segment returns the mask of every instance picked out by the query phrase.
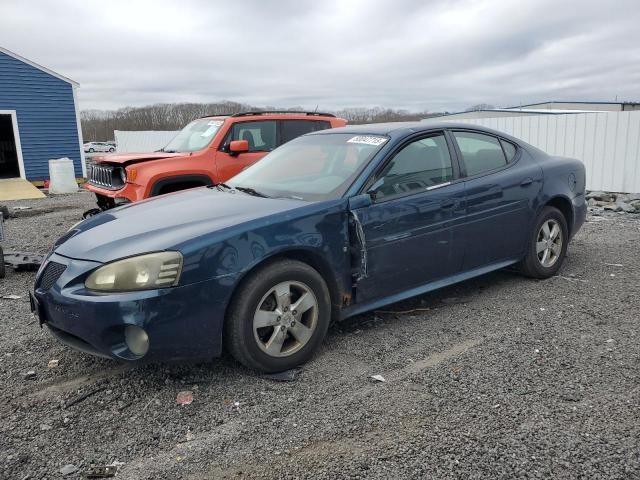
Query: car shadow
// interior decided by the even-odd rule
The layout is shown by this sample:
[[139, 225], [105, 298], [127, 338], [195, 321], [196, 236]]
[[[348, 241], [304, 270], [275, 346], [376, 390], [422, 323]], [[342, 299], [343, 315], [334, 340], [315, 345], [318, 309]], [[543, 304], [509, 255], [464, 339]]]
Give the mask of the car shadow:
[[[162, 362], [158, 361], [140, 362], [130, 364], [91, 357], [83, 353], [84, 360], [85, 377], [91, 378], [95, 376], [101, 381], [108, 381], [109, 377], [124, 376], [134, 382], [144, 381], [147, 385], [157, 388], [164, 388], [167, 384], [188, 385], [214, 383], [221, 380], [228, 381], [235, 378], [262, 377], [259, 372], [251, 371], [235, 361], [228, 353], [223, 352], [222, 356], [208, 361], [180, 361]], [[372, 330], [381, 325], [404, 320], [403, 316], [410, 314], [427, 314], [431, 311], [451, 308], [455, 305], [473, 302], [475, 297], [487, 290], [516, 281], [531, 281], [509, 270], [500, 270], [402, 301], [337, 322], [331, 326], [327, 335], [327, 340], [360, 331]]]

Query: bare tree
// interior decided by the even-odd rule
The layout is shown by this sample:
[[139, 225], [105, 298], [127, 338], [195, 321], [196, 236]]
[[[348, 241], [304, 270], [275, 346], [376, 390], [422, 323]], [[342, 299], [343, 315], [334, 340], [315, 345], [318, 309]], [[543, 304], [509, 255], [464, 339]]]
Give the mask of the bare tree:
[[[179, 130], [194, 119], [215, 115], [227, 115], [247, 111], [277, 110], [282, 111], [305, 110], [301, 107], [276, 108], [272, 107], [256, 107], [251, 105], [229, 101], [224, 101], [216, 103], [194, 103], [158, 104], [141, 107], [127, 107], [112, 111], [89, 110], [81, 112], [81, 121], [84, 141], [108, 141], [114, 138], [114, 130]], [[335, 112], [336, 115], [346, 119], [351, 124], [404, 121], [412, 121], [439, 115], [426, 112], [412, 112], [396, 109], [376, 107], [372, 108], [348, 108]]]

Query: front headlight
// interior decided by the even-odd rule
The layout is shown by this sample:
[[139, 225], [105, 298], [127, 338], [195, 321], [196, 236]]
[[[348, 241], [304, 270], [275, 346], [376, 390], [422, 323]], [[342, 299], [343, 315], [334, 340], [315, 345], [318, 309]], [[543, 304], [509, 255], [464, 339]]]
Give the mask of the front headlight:
[[130, 291], [161, 288], [174, 286], [178, 284], [183, 261], [182, 256], [179, 252], [157, 252], [124, 259], [103, 266], [94, 271], [85, 282], [86, 288], [97, 291]]

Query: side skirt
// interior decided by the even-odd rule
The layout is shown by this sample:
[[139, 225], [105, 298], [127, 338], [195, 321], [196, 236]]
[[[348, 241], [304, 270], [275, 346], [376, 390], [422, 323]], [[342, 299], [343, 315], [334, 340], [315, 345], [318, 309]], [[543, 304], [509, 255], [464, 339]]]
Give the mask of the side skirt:
[[372, 310], [438, 289], [498, 270], [517, 263], [520, 259], [513, 259], [491, 264], [483, 267], [460, 273], [435, 281], [392, 295], [360, 304], [354, 304], [348, 307], [343, 308], [340, 314], [340, 320], [371, 310]]

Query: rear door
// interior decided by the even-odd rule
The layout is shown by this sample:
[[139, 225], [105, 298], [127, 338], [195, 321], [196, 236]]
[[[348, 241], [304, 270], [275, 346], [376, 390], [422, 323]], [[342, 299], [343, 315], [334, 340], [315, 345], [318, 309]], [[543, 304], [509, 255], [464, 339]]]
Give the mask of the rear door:
[[520, 258], [524, 253], [532, 226], [535, 200], [542, 186], [542, 169], [530, 159], [525, 151], [509, 141], [487, 133], [474, 131], [454, 130], [451, 134], [461, 160], [461, 168], [466, 178], [464, 183], [467, 203], [467, 217], [463, 230], [464, 250], [465, 254], [463, 270], [469, 270], [493, 263]]
[[422, 285], [431, 281], [451, 275], [459, 270], [461, 257], [456, 246], [456, 226], [464, 220], [464, 181], [458, 181], [459, 175], [457, 165], [444, 132], [438, 132], [412, 139], [393, 154], [382, 169], [370, 182], [375, 193], [373, 204], [354, 210], [364, 234], [367, 258], [367, 277], [358, 281], [358, 302], [384, 297]]
[[[276, 148], [278, 136], [278, 122], [275, 120], [261, 120], [257, 121], [237, 122], [233, 124], [219, 150], [216, 154], [216, 171], [218, 176], [218, 180], [223, 182], [234, 176], [242, 170], [257, 161], [271, 151]], [[229, 153], [228, 148], [229, 143], [235, 140], [247, 140], [249, 145], [249, 151], [238, 155], [233, 155]]]

